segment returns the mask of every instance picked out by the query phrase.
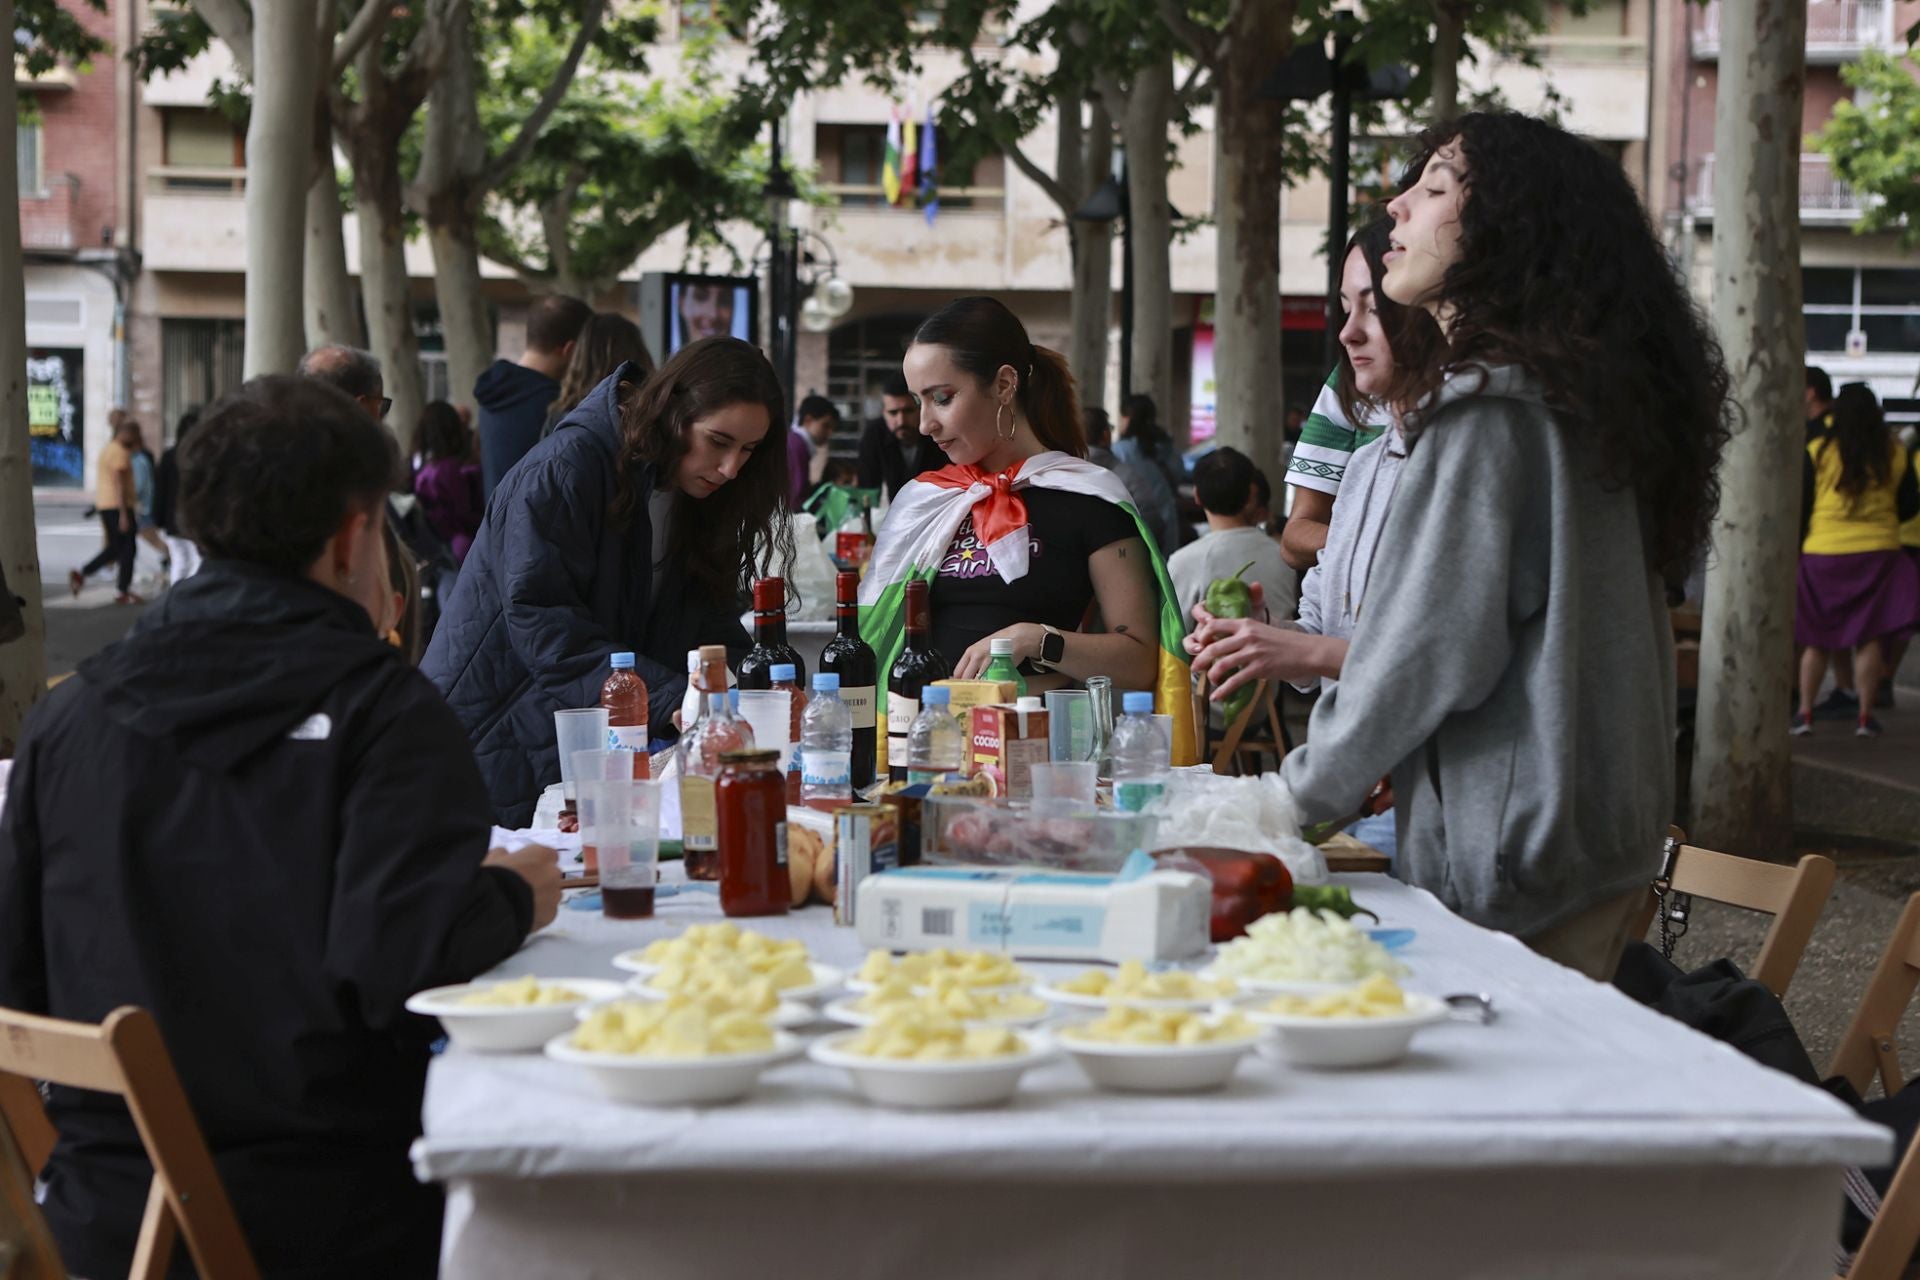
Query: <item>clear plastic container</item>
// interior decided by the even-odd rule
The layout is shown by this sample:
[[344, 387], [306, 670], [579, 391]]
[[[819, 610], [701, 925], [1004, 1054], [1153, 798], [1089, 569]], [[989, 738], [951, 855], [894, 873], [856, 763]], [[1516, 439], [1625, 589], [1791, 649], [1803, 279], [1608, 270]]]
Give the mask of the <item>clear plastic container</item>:
[[950, 710], [951, 690], [935, 685], [923, 691], [920, 711], [909, 728], [909, 784], [930, 782], [942, 774], [959, 772], [963, 766], [966, 731]]
[[839, 697], [839, 675], [822, 672], [813, 675], [813, 695], [803, 715], [800, 742], [802, 776], [801, 803], [811, 808], [832, 809], [851, 802], [852, 711]]
[[1162, 794], [1170, 768], [1171, 746], [1168, 735], [1154, 717], [1154, 696], [1147, 692], [1127, 692], [1123, 698], [1123, 715], [1113, 730], [1111, 750], [1115, 802], [1120, 809], [1132, 812], [1144, 810]]

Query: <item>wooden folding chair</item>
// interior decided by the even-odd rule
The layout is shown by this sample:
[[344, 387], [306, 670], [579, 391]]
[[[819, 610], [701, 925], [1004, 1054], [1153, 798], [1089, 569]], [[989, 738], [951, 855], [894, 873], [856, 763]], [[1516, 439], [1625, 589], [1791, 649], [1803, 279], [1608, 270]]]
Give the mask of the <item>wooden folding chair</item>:
[[1831, 860], [1821, 855], [1805, 855], [1792, 867], [1709, 850], [1684, 843], [1684, 832], [1670, 827], [1662, 873], [1650, 890], [1631, 936], [1644, 939], [1658, 912], [1667, 912], [1669, 921], [1684, 922], [1692, 898], [1699, 897], [1754, 911], [1772, 914], [1775, 918], [1766, 935], [1750, 975], [1777, 996], [1784, 996], [1834, 884], [1835, 868]]
[[44, 1080], [59, 1085], [123, 1096], [155, 1170], [130, 1272], [131, 1280], [161, 1280], [168, 1269], [177, 1239], [181, 1237], [204, 1280], [250, 1280], [260, 1275], [155, 1023], [145, 1010], [122, 1006], [96, 1026], [0, 1009], [0, 1119], [11, 1140], [6, 1144], [29, 1175], [37, 1172], [49, 1149], [51, 1131], [31, 1081]]
[[[1900, 1091], [1905, 1081], [1897, 1055], [1895, 1032], [1920, 983], [1920, 893], [1909, 898], [1827, 1071], [1827, 1077], [1844, 1076], [1863, 1098], [1877, 1074], [1889, 1098]], [[1907, 1150], [1849, 1269], [1843, 1273], [1850, 1280], [1892, 1280], [1906, 1273], [1920, 1233], [1920, 1142]]]
[[[1249, 758], [1270, 754], [1278, 764], [1292, 747], [1279, 706], [1278, 688], [1264, 679], [1256, 684], [1254, 696], [1238, 715], [1217, 734], [1211, 725], [1211, 712], [1217, 706], [1210, 701], [1211, 685], [1203, 676], [1194, 683], [1194, 716], [1203, 738], [1202, 756], [1218, 774], [1238, 776]], [[1267, 737], [1248, 737], [1256, 724], [1265, 724]]]

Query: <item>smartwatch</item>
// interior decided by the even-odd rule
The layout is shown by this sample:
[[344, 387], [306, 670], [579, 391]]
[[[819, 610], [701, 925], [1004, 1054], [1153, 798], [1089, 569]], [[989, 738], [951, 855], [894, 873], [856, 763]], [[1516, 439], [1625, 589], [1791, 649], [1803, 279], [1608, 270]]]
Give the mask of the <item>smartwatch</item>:
[[1046, 624], [1042, 624], [1044, 634], [1039, 655], [1034, 664], [1043, 671], [1054, 671], [1065, 658], [1065, 638], [1062, 632]]

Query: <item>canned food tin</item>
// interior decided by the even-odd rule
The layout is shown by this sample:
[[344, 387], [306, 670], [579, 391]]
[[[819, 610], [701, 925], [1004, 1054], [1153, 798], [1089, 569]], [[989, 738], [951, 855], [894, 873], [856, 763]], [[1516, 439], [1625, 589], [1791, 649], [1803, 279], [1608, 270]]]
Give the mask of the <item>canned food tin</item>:
[[855, 902], [859, 885], [867, 876], [899, 866], [899, 829], [895, 810], [885, 805], [855, 804], [840, 809], [836, 815], [836, 883], [835, 918], [838, 925], [850, 926], [855, 923]]

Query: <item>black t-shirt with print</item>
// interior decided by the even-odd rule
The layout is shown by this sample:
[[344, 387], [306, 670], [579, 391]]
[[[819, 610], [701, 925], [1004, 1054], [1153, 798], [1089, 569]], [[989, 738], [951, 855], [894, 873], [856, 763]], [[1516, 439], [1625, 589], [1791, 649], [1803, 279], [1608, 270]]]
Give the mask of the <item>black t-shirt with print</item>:
[[984, 545], [977, 540], [971, 514], [963, 520], [933, 582], [930, 595], [934, 646], [952, 665], [966, 649], [983, 638], [1019, 622], [1043, 622], [1067, 632], [1079, 628], [1094, 597], [1087, 561], [1094, 551], [1140, 534], [1134, 520], [1116, 505], [1090, 495], [1031, 486], [1018, 491], [1028, 511], [1030, 554], [1028, 574], [1012, 583], [1004, 582], [992, 567]]

